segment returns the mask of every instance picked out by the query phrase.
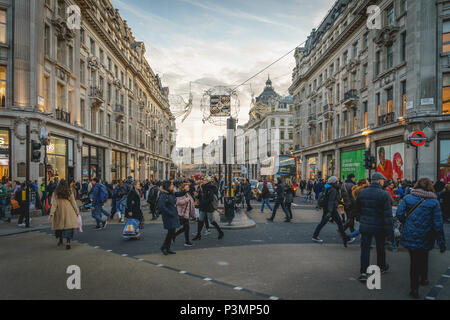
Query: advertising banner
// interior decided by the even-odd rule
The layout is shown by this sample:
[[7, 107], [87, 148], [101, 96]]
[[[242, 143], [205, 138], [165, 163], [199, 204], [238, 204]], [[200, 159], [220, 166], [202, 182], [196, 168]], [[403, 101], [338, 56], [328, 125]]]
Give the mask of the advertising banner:
[[440, 143], [440, 149], [439, 174], [439, 178], [440, 180], [444, 180], [445, 185], [446, 184], [450, 183], [450, 140], [441, 140]]
[[404, 157], [405, 143], [398, 143], [400, 144], [395, 144], [377, 147], [377, 171], [383, 174], [387, 179], [391, 179], [396, 182], [399, 180], [404, 180], [404, 167], [405, 169]]
[[364, 154], [365, 150], [355, 150], [357, 151], [343, 152], [341, 154], [341, 177], [344, 182], [348, 175], [352, 173], [357, 177], [355, 178], [356, 182], [361, 179], [367, 178], [366, 175], [366, 170], [364, 167]]

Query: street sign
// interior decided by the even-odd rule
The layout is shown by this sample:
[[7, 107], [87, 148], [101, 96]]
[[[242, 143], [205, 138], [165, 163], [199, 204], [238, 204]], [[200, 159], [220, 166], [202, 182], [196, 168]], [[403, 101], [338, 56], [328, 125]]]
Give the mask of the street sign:
[[415, 131], [410, 135], [409, 139], [413, 146], [419, 147], [425, 145], [425, 144], [428, 140], [428, 139], [425, 134], [421, 131]]

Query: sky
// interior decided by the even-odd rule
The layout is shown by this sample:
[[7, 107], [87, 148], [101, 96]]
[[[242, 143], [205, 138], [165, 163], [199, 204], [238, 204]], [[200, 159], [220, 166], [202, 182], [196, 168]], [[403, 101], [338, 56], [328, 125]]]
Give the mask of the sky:
[[[215, 90], [218, 85], [234, 88], [304, 42], [312, 29], [317, 28], [336, 0], [156, 0], [110, 0], [114, 7], [118, 9], [122, 19], [126, 20], [137, 40], [144, 42], [147, 50], [146, 57], [155, 73], [159, 74], [163, 85], [170, 88], [171, 108], [175, 111], [183, 107], [191, 92], [193, 96], [193, 110], [189, 117], [182, 123], [181, 118], [177, 118], [177, 147], [197, 147], [209, 142], [226, 133], [226, 127], [207, 122], [203, 124], [203, 110], [206, 105], [205, 91], [209, 89]], [[233, 100], [233, 106], [238, 114], [238, 125], [244, 125], [248, 120], [252, 94], [256, 97], [261, 93], [269, 75], [278, 94], [287, 96], [292, 77], [292, 71], [295, 66], [294, 51], [282, 60], [247, 83], [237, 89], [238, 99]]]

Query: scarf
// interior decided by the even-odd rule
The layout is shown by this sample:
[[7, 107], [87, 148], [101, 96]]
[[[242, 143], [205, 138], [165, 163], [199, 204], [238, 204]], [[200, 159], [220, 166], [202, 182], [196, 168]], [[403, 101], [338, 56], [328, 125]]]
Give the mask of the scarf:
[[410, 193], [415, 196], [427, 199], [437, 199], [437, 197], [435, 193], [422, 190], [423, 189], [411, 189], [411, 191]]

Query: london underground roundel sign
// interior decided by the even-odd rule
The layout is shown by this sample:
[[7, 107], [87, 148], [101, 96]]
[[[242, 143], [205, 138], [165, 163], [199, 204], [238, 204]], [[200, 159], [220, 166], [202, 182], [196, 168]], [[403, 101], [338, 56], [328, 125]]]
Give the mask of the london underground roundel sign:
[[413, 145], [417, 147], [423, 146], [427, 141], [428, 140], [425, 134], [421, 131], [414, 131], [410, 136], [410, 140]]

